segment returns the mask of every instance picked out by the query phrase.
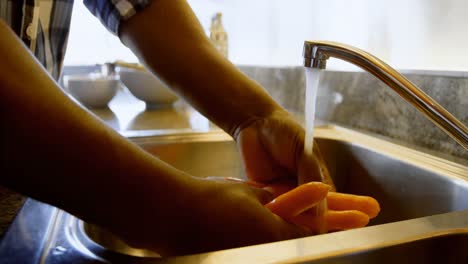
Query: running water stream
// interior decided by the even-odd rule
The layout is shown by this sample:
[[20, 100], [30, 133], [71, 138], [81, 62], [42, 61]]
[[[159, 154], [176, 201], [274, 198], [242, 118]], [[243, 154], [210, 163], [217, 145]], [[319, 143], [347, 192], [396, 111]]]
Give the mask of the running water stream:
[[321, 70], [312, 68], [305, 68], [306, 78], [306, 85], [305, 108], [305, 126], [306, 130], [305, 145], [305, 151], [307, 155], [312, 155], [313, 151], [313, 138], [315, 118], [316, 103], [317, 93], [318, 89]]
[[[314, 126], [316, 105], [317, 93], [320, 82], [320, 76], [322, 71], [319, 69], [309, 68], [305, 68], [306, 82], [305, 110], [305, 127], [306, 129], [304, 150], [307, 157], [312, 158], [313, 154], [313, 150]], [[327, 211], [327, 202], [324, 198], [316, 207], [316, 216], [320, 218], [320, 222], [319, 233], [321, 234], [327, 232], [327, 228], [325, 218]], [[324, 182], [324, 175], [321, 174], [320, 177], [322, 182]]]

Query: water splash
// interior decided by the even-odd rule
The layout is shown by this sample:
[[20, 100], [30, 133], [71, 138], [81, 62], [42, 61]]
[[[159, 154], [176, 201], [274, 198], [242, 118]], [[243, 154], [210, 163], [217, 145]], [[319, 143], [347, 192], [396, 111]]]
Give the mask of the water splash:
[[[313, 154], [313, 147], [314, 129], [316, 106], [317, 93], [320, 82], [320, 76], [322, 71], [319, 69], [309, 68], [305, 68], [306, 82], [305, 116], [305, 125], [306, 129], [304, 150], [306, 156], [312, 158]], [[319, 233], [321, 234], [327, 232], [326, 220], [327, 208], [328, 208], [326, 199], [323, 199], [316, 207], [316, 216], [320, 218], [319, 224], [320, 222]], [[324, 175], [321, 174], [320, 177], [322, 182], [324, 182]]]

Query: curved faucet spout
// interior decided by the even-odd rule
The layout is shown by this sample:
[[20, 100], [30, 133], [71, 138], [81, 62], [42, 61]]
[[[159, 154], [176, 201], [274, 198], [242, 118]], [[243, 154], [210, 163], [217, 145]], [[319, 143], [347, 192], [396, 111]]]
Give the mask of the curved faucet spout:
[[314, 68], [325, 69], [327, 59], [331, 57], [338, 58], [353, 64], [361, 68], [375, 76], [386, 84], [417, 109], [421, 112], [435, 124], [467, 150], [468, 150], [468, 129], [462, 122], [457, 119], [438, 103], [400, 73], [384, 62], [376, 57], [364, 51], [354, 47], [340, 43], [324, 41], [305, 41], [303, 53], [304, 59], [304, 66]]

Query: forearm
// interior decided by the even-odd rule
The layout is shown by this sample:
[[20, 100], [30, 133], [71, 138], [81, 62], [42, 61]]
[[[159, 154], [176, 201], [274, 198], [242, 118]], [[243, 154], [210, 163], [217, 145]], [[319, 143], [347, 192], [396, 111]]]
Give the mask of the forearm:
[[[34, 198], [60, 207], [98, 224], [117, 224], [123, 207], [130, 216], [149, 196], [156, 202], [154, 206], [159, 209], [151, 213], [167, 212], [167, 199], [173, 199], [176, 205], [178, 195], [189, 177], [156, 159], [120, 136], [70, 100], [40, 66], [13, 33], [0, 20], [0, 109], [1, 126], [0, 151], [0, 183]], [[151, 192], [145, 194], [151, 185]]]
[[123, 42], [134, 51], [143, 63], [165, 81], [197, 109], [226, 131], [233, 135], [253, 121], [265, 117], [280, 107], [258, 84], [243, 74], [232, 64], [223, 58], [210, 42], [192, 11], [185, 0], [158, 0], [153, 2], [147, 8], [121, 25], [120, 35]]

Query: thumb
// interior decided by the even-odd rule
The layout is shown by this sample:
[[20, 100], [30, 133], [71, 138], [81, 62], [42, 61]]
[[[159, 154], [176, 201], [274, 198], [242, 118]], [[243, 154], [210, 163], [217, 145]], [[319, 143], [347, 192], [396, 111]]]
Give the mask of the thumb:
[[301, 184], [312, 181], [319, 181], [331, 186], [331, 191], [335, 191], [335, 187], [321, 152], [318, 144], [314, 140], [313, 150], [313, 154], [309, 153], [305, 151], [299, 159], [298, 170], [298, 183]]
[[313, 181], [322, 182], [322, 174], [320, 168], [319, 163], [316, 156], [307, 153], [303, 153], [300, 157], [299, 159], [298, 166], [298, 184], [302, 184]]

